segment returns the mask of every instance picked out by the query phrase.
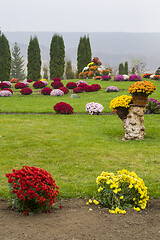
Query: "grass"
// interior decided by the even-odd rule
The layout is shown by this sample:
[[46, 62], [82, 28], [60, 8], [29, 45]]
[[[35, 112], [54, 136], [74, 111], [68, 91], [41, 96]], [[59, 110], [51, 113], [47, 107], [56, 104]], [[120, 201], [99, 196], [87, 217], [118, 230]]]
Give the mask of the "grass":
[[[64, 198], [91, 196], [96, 189], [96, 178], [102, 171], [115, 172], [124, 168], [130, 171], [135, 171], [139, 177], [143, 178], [148, 190], [150, 196], [156, 198], [160, 196], [160, 188], [159, 184], [160, 180], [160, 153], [159, 149], [160, 137], [160, 125], [159, 123], [160, 115], [145, 115], [146, 138], [142, 141], [120, 141], [124, 134], [124, 130], [122, 126], [122, 121], [115, 115], [110, 116], [106, 115], [97, 116], [81, 115], [18, 115], [9, 114], [0, 116], [0, 145], [1, 149], [0, 162], [0, 197], [8, 197], [8, 188], [7, 179], [4, 173], [11, 172], [13, 168], [19, 169], [24, 165], [34, 166], [43, 168], [51, 173], [56, 182], [60, 187], [60, 196]], [[71, 99], [69, 95], [62, 97], [63, 98], [38, 95], [22, 96], [16, 93], [10, 98], [0, 98], [0, 107], [3, 112], [53, 112], [52, 108], [55, 103], [59, 101], [65, 101], [73, 106], [76, 112], [85, 112], [85, 104], [91, 101], [97, 101], [106, 107], [106, 111], [110, 111], [108, 105], [110, 100], [118, 95], [127, 94], [127, 88], [132, 83], [103, 82], [95, 81], [104, 87], [100, 92], [92, 93], [82, 93], [80, 99]], [[114, 85], [126, 90], [117, 93], [105, 94], [105, 89], [108, 85]], [[154, 82], [158, 89], [151, 96], [158, 99], [160, 82]], [[94, 84], [94, 80], [87, 80]]]

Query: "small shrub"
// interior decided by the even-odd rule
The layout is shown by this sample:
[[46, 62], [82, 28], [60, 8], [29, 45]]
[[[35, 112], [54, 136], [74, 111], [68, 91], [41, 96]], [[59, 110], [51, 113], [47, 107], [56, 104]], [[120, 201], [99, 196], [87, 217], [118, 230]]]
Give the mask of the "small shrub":
[[84, 88], [89, 85], [86, 83], [81, 83], [77, 85], [79, 86], [78, 87], [82, 88], [84, 92]]
[[106, 92], [118, 92], [120, 90], [115, 86], [109, 86], [106, 88]]
[[12, 83], [18, 83], [19, 81], [19, 79], [15, 78], [13, 78], [9, 81]]
[[1, 83], [0, 84], [0, 89], [9, 88], [10, 88], [9, 84], [3, 82]]
[[88, 85], [86, 81], [82, 80], [80, 80], [76, 83], [78, 87], [80, 85], [78, 84], [84, 83]]
[[45, 84], [41, 81], [36, 81], [35, 83], [34, 81], [33, 87], [36, 89], [41, 89], [45, 87]]
[[102, 81], [109, 81], [111, 78], [111, 76], [105, 75], [103, 76], [102, 77]]
[[27, 87], [24, 88], [19, 92], [23, 95], [28, 95], [32, 94], [32, 89]]
[[51, 83], [51, 86], [55, 89], [57, 89], [61, 87], [64, 87], [63, 83], [60, 81], [55, 81]]
[[13, 93], [12, 89], [8, 88], [5, 88], [0, 91], [10, 91], [13, 95]]
[[77, 87], [73, 89], [73, 92], [76, 93], [82, 93], [83, 91], [84, 90], [80, 87]]
[[124, 81], [125, 81], [129, 80], [129, 76], [125, 74], [122, 76], [124, 77]]
[[106, 70], [102, 70], [101, 74], [102, 72], [102, 76], [109, 75], [110, 74], [110, 70], [104, 69]]
[[63, 91], [59, 89], [54, 89], [56, 90], [52, 90], [50, 93], [51, 96], [63, 96], [64, 94], [64, 92]]
[[77, 84], [74, 82], [68, 82], [66, 85], [67, 88], [69, 89], [73, 89], [77, 87]]
[[61, 81], [61, 79], [59, 78], [54, 78], [53, 81]]
[[73, 114], [73, 109], [71, 105], [64, 102], [60, 102], [58, 103], [53, 107], [57, 114]]
[[93, 92], [94, 91], [94, 87], [92, 86], [86, 85], [88, 86], [84, 87], [84, 91], [87, 92]]
[[55, 201], [56, 197], [59, 193], [58, 189], [60, 188], [55, 184], [55, 180], [52, 177], [50, 173], [42, 169], [35, 167], [23, 166], [23, 168], [19, 170], [12, 169], [12, 173], [7, 173], [6, 176], [8, 179], [9, 186], [11, 195], [11, 204], [18, 209], [18, 211], [23, 213], [25, 215], [30, 213], [28, 212], [31, 212], [36, 213], [40, 211], [43, 212], [50, 212], [52, 205]]
[[46, 87], [42, 89], [41, 92], [42, 95], [50, 95], [50, 92], [53, 90], [51, 88], [47, 87]]
[[25, 83], [24, 83], [19, 82], [15, 84], [15, 88], [18, 89], [22, 89], [26, 87]]
[[87, 104], [86, 107], [86, 111], [88, 111], [90, 115], [99, 115], [99, 113], [103, 111], [104, 107], [100, 104], [98, 103], [91, 102]]
[[30, 79], [27, 79], [27, 83], [28, 82], [30, 83], [34, 81]]
[[152, 74], [148, 73], [147, 73], [143, 75], [143, 78], [148, 78], [149, 79]]
[[0, 97], [8, 97], [12, 96], [12, 95], [11, 91], [7, 90], [1, 90], [0, 93]]
[[94, 91], [97, 91], [101, 89], [101, 86], [98, 84], [92, 84], [91, 87], [93, 87]]
[[114, 77], [114, 81], [124, 81], [125, 80], [123, 75], [117, 75]]
[[12, 86], [12, 83], [9, 81], [3, 81], [3, 83], [7, 83], [11, 89]]
[[97, 80], [101, 80], [103, 78], [100, 76], [95, 76], [95, 78], [93, 79]]
[[160, 102], [156, 99], [150, 98], [147, 100], [146, 109], [146, 113], [150, 114], [154, 113], [152, 114], [159, 114], [160, 112]]
[[140, 75], [132, 74], [131, 76], [130, 74], [129, 81], [141, 81], [141, 76]]
[[69, 91], [67, 87], [61, 87], [58, 89], [64, 92], [64, 94], [70, 93], [69, 92]]
[[160, 75], [154, 75], [152, 78], [152, 80], [160, 80]]
[[29, 82], [25, 81], [27, 82], [22, 82], [27, 86], [25, 87], [30, 87], [30, 86]]

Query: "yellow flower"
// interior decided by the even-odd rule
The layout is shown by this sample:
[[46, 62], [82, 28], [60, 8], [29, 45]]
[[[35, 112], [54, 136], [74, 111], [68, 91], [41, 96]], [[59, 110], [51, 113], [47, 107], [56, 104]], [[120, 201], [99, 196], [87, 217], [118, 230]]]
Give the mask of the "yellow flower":
[[86, 202], [86, 205], [89, 205], [89, 202]]
[[134, 187], [133, 186], [131, 183], [129, 186], [130, 189]]
[[97, 205], [100, 203], [96, 200], [93, 200], [93, 203]]
[[124, 199], [124, 196], [121, 196], [120, 199]]
[[140, 208], [138, 207], [134, 207], [134, 210], [139, 211], [140, 211]]
[[93, 200], [89, 199], [89, 203], [92, 203], [92, 201]]

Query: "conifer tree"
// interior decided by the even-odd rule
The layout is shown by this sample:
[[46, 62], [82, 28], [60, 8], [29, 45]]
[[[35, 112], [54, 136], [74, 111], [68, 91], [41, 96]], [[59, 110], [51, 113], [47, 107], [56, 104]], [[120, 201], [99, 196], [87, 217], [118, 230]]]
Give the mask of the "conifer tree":
[[128, 75], [128, 62], [126, 60], [124, 67], [124, 74]]
[[10, 79], [11, 63], [11, 56], [9, 43], [7, 39], [3, 33], [2, 35], [0, 31], [0, 81], [8, 81]]
[[52, 79], [56, 77], [58, 78], [62, 78], [63, 77], [65, 62], [64, 57], [65, 59], [65, 48], [63, 38], [62, 36], [55, 34], [52, 38], [50, 46], [50, 79]]
[[123, 63], [120, 63], [119, 66], [119, 74], [122, 75], [124, 74], [124, 68]]
[[16, 41], [12, 50], [12, 54], [11, 67], [11, 77], [14, 78], [18, 78], [19, 80], [23, 80], [25, 79], [24, 66], [24, 60], [22, 56], [21, 55], [20, 49], [17, 44]]
[[92, 54], [91, 49], [89, 37], [85, 37], [87, 36], [85, 34], [84, 37], [81, 37], [79, 43], [77, 53], [77, 65], [78, 73], [80, 73], [87, 64], [91, 62], [91, 58]]
[[74, 79], [74, 73], [72, 69], [72, 65], [70, 60], [69, 59], [66, 63], [66, 71], [65, 72], [67, 80], [68, 79]]
[[28, 70], [27, 77], [29, 79], [31, 79], [35, 81], [39, 80], [41, 76], [41, 55], [39, 45], [38, 39], [35, 35], [33, 38], [31, 36], [28, 48], [28, 57], [27, 72]]

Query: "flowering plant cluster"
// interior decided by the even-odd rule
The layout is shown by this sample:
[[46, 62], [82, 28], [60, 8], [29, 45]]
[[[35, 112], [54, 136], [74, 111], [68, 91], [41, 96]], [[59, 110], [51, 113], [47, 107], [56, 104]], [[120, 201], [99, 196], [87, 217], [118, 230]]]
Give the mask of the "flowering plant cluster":
[[101, 77], [103, 78], [100, 80], [105, 81], [109, 81], [111, 78], [111, 76], [105, 75]]
[[15, 88], [18, 89], [22, 89], [26, 87], [25, 83], [19, 82], [15, 84]]
[[98, 70], [95, 72], [95, 76], [101, 76], [102, 74], [100, 70]]
[[13, 95], [13, 93], [12, 89], [8, 88], [5, 88], [0, 91], [10, 91]]
[[12, 202], [13, 205], [17, 208], [19, 212], [21, 212], [25, 215], [29, 213], [29, 212], [33, 212], [35, 213], [39, 211], [46, 212], [50, 212], [51, 207], [52, 205], [55, 201], [56, 197], [59, 193], [58, 189], [60, 188], [55, 184], [55, 180], [52, 177], [50, 173], [42, 169], [34, 167], [24, 166], [23, 167], [23, 168], [19, 170], [12, 169], [12, 173], [7, 173], [6, 176], [8, 179], [9, 186], [11, 194]]
[[94, 91], [94, 87], [89, 85], [88, 85], [84, 87], [84, 91], [87, 92], [93, 92]]
[[147, 73], [143, 75], [143, 78], [151, 78], [149, 77], [153, 74]]
[[82, 93], [83, 91], [84, 90], [80, 87], [77, 87], [73, 89], [73, 92], [76, 93]]
[[0, 97], [7, 97], [12, 96], [12, 92], [8, 90], [1, 90], [0, 93]]
[[29, 87], [30, 86], [29, 82], [25, 81], [26, 82], [22, 82], [27, 86], [25, 87]]
[[30, 79], [27, 79], [27, 83], [28, 82], [30, 83], [34, 81]]
[[88, 78], [93, 78], [94, 76], [94, 72], [90, 70], [88, 73]]
[[0, 84], [0, 89], [9, 88], [10, 88], [10, 85], [7, 83], [3, 82], [1, 83]]
[[93, 102], [91, 102], [87, 104], [86, 107], [86, 111], [88, 111], [90, 115], [100, 115], [98, 114], [102, 112], [104, 108], [101, 104]]
[[53, 107], [57, 114], [73, 114], [73, 107], [71, 105], [64, 102], [60, 102], [58, 103]]
[[64, 94], [64, 92], [63, 91], [59, 89], [54, 89], [56, 90], [52, 90], [50, 93], [51, 96], [63, 96]]
[[146, 113], [150, 114], [154, 113], [152, 114], [159, 114], [160, 112], [160, 102], [156, 99], [150, 98], [148, 99], [147, 100], [146, 109]]
[[77, 86], [83, 89], [84, 92], [85, 87], [89, 85], [86, 83], [81, 83]]
[[77, 83], [73, 82], [68, 82], [66, 85], [67, 88], [69, 89], [73, 89], [77, 87]]
[[125, 81], [129, 80], [129, 76], [125, 74], [123, 76]]
[[97, 71], [97, 68], [99, 67], [95, 66], [91, 66], [89, 69], [89, 71], [93, 71], [93, 72]]
[[120, 90], [115, 86], [109, 86], [106, 88], [106, 92], [118, 92]]
[[22, 89], [21, 89], [20, 93], [23, 95], [28, 95], [32, 94], [32, 89], [27, 87], [26, 87]]
[[115, 109], [119, 108], [120, 107], [129, 108], [132, 101], [132, 97], [126, 95], [122, 95], [122, 96], [117, 97], [112, 100], [111, 100], [110, 104], [110, 108]]
[[117, 75], [114, 77], [114, 81], [125, 81], [124, 76], [122, 75]]
[[51, 83], [51, 86], [55, 89], [57, 89], [61, 87], [64, 87], [63, 83], [60, 81], [55, 81]]
[[3, 81], [3, 83], [6, 83], [10, 86], [8, 87], [12, 87], [12, 83], [9, 81]]
[[160, 75], [155, 75], [151, 78], [154, 80], [160, 80]]
[[141, 76], [140, 75], [132, 74], [131, 76], [130, 74], [129, 81], [141, 81]]
[[52, 90], [52, 89], [48, 87], [44, 87], [41, 91], [41, 94], [44, 95], [50, 95], [50, 93]]
[[101, 89], [101, 86], [98, 84], [92, 84], [91, 87], [93, 87], [94, 91], [97, 91]]
[[93, 79], [97, 80], [101, 80], [102, 79], [101, 76], [95, 76], [95, 78]]
[[93, 63], [97, 66], [103, 65], [102, 64], [102, 63], [99, 59], [98, 57], [94, 57], [92, 60]]
[[45, 87], [49, 84], [48, 83], [46, 80], [39, 80], [44, 83]]
[[129, 87], [128, 92], [130, 94], [137, 96], [147, 96], [149, 95], [156, 90], [156, 88], [154, 84], [152, 82], [148, 81], [141, 81], [143, 82], [138, 82], [134, 83]]
[[103, 69], [105, 70], [102, 70], [101, 74], [103, 75], [101, 76], [108, 75], [110, 74], [110, 70], [108, 69]]
[[12, 83], [18, 83], [19, 81], [19, 79], [15, 78], [13, 78], [9, 81]]
[[87, 82], [83, 80], [79, 80], [77, 83], [77, 86], [79, 86], [79, 84], [83, 83], [87, 84]]
[[64, 92], [64, 94], [67, 94], [69, 91], [67, 87], [61, 87], [58, 89]]
[[41, 81], [36, 81], [33, 85], [34, 88], [37, 89], [41, 89], [45, 87], [45, 84]]
[[54, 78], [53, 81], [61, 81], [61, 79], [59, 78]]
[[144, 183], [142, 179], [137, 176], [135, 172], [130, 172], [125, 169], [122, 170], [117, 172], [117, 176], [112, 173], [104, 172], [99, 176], [98, 176], [96, 180], [98, 189], [98, 193], [97, 197], [99, 201], [99, 203], [108, 208], [110, 213], [122, 213], [122, 214], [126, 213], [125, 209], [131, 206], [134, 210], [139, 211], [146, 208], [147, 202], [149, 200], [149, 196], [147, 194], [147, 188]]

